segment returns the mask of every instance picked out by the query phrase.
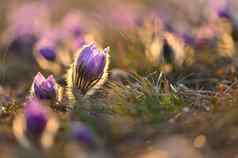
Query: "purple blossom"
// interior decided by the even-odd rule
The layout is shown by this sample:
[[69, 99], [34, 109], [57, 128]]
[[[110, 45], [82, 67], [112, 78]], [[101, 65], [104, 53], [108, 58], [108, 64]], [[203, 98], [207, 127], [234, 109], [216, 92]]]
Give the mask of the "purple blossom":
[[56, 57], [56, 53], [54, 49], [55, 48], [46, 47], [41, 48], [39, 49], [39, 53], [45, 58], [50, 61], [54, 61]]
[[55, 41], [49, 40], [51, 39], [43, 38], [41, 39], [37, 42], [36, 49], [37, 53], [38, 53], [47, 60], [52, 61], [54, 61], [56, 58], [56, 45]]
[[36, 97], [40, 99], [52, 99], [56, 98], [56, 82], [53, 76], [54, 75], [50, 75], [47, 79], [39, 72], [38, 73], [35, 77], [33, 83], [33, 92]]
[[221, 10], [218, 12], [218, 16], [224, 18], [230, 19], [231, 17], [230, 13], [226, 10]]
[[52, 61], [54, 61], [56, 58], [56, 51], [58, 50], [56, 50], [58, 42], [60, 41], [60, 36], [59, 38], [56, 31], [52, 31], [54, 32], [48, 32], [43, 35], [42, 35], [41, 39], [37, 42], [36, 47], [36, 49], [37, 53], [38, 53], [47, 60]]
[[101, 52], [97, 49], [95, 44], [91, 43], [93, 44], [86, 45], [81, 49], [75, 61], [74, 66], [75, 75], [74, 78], [74, 84], [80, 89], [84, 92], [89, 88], [98, 82], [102, 77], [104, 73], [104, 69], [106, 65], [108, 52], [109, 52], [109, 47], [106, 48]]
[[7, 15], [8, 15], [7, 19], [8, 23], [8, 36], [6, 37], [10, 37], [10, 48], [11, 48], [18, 51], [18, 52], [22, 50], [26, 53], [25, 48], [32, 48], [32, 47], [37, 40], [41, 33], [45, 31], [48, 27], [49, 19], [49, 12], [48, 8], [44, 5], [40, 3], [29, 3], [21, 5], [16, 8], [13, 7]]
[[28, 135], [35, 137], [40, 137], [44, 131], [46, 127], [48, 119], [48, 116], [47, 109], [43, 107], [40, 103], [36, 98], [33, 98], [27, 102], [24, 109], [24, 113], [26, 124], [26, 131]]
[[43, 34], [38, 42], [37, 42], [36, 46], [36, 50], [41, 56], [50, 61], [54, 61], [56, 58], [57, 51], [57, 47], [62, 41], [64, 37], [64, 34], [60, 31], [62, 30], [56, 29], [52, 29], [54, 30], [50, 30]]
[[90, 129], [81, 123], [79, 122], [73, 122], [71, 125], [71, 135], [73, 139], [82, 144], [87, 145], [94, 145], [96, 141], [95, 140], [95, 136]]
[[211, 18], [216, 18], [220, 16], [220, 17], [223, 16], [221, 17], [226, 16], [228, 16], [228, 4], [227, 0], [209, 0], [208, 2], [210, 7], [211, 13]]

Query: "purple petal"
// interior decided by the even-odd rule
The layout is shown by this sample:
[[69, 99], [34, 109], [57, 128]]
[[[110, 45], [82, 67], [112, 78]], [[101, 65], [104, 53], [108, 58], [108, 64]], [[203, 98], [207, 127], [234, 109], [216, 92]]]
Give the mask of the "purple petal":
[[34, 98], [27, 102], [27, 103], [24, 110], [26, 121], [26, 132], [32, 136], [37, 137], [39, 137], [43, 132], [46, 126], [48, 118], [47, 117], [47, 110], [41, 105], [37, 99]]
[[81, 89], [83, 93], [87, 91], [87, 88], [91, 87], [94, 84], [98, 82], [101, 78], [104, 72], [104, 70], [106, 63], [106, 56], [109, 51], [109, 47], [106, 48], [102, 51], [101, 52], [97, 49], [95, 44], [93, 43], [88, 45], [87, 45], [82, 48], [80, 54], [76, 60], [75, 61], [75, 74], [76, 74], [74, 79], [75, 83], [79, 89], [81, 88], [83, 89]]
[[39, 98], [40, 99], [54, 99], [56, 96], [56, 82], [53, 76], [52, 75], [50, 76], [46, 79], [40, 74], [42, 73], [38, 73], [35, 78], [34, 80], [33, 87], [35, 96]]
[[56, 58], [56, 53], [54, 49], [45, 47], [46, 48], [41, 48], [39, 51], [40, 54], [46, 59], [50, 61], [54, 61]]
[[102, 54], [97, 54], [94, 58], [89, 61], [87, 67], [86, 67], [88, 75], [87, 73], [87, 75], [89, 79], [95, 79], [99, 77], [100, 77], [103, 72], [105, 65], [105, 55], [101, 53]]

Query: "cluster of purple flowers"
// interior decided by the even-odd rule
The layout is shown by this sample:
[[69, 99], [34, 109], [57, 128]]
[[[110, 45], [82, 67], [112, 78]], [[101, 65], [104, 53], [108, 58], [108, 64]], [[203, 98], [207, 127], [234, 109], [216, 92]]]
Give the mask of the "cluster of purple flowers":
[[[10, 44], [19, 51], [18, 45], [22, 47], [29, 47], [34, 48], [36, 60], [44, 60], [52, 63], [57, 62], [60, 53], [62, 59], [62, 53], [69, 54], [70, 50], [74, 52], [79, 49], [77, 56], [72, 62], [72, 66], [69, 71], [72, 73], [69, 83], [74, 87], [85, 93], [99, 83], [101, 84], [107, 73], [109, 48], [105, 48], [102, 52], [97, 49], [95, 44], [86, 45], [85, 39], [84, 37], [85, 33], [82, 28], [78, 14], [72, 14], [66, 15], [61, 24], [54, 28], [47, 26], [45, 27], [41, 26], [49, 23], [49, 13], [47, 9], [42, 6], [37, 8], [38, 2], [37, 4], [25, 5], [16, 10], [19, 12], [9, 17], [14, 19], [10, 21], [10, 30], [13, 34]], [[44, 147], [52, 146], [54, 137], [58, 130], [59, 124], [56, 115], [48, 106], [49, 102], [52, 104], [57, 103], [59, 87], [53, 75], [49, 75], [46, 79], [39, 71], [34, 78], [29, 99], [25, 104], [23, 111], [16, 116], [13, 126], [13, 128], [15, 135], [21, 144], [26, 147], [30, 147], [35, 143], [39, 144]], [[73, 138], [81, 143], [89, 145], [94, 143], [94, 134], [85, 126], [82, 123], [74, 122], [71, 127], [71, 134]], [[60, 49], [64, 48], [68, 47], [69, 52], [60, 52]], [[44, 22], [38, 19], [45, 20]], [[69, 42], [71, 45], [67, 45]]]
[[[53, 143], [54, 138], [57, 133], [59, 126], [59, 122], [57, 119], [56, 115], [37, 98], [33, 97], [25, 103], [24, 109], [22, 113], [19, 113], [16, 117], [14, 121], [13, 128], [14, 133], [19, 142], [22, 145], [27, 148], [32, 148], [33, 145], [41, 146], [44, 148], [49, 148]], [[80, 122], [72, 122], [70, 126], [69, 132], [71, 139], [83, 145], [90, 146], [94, 146], [96, 142], [96, 137], [88, 127], [84, 125]]]
[[[64, 57], [69, 54], [72, 59], [70, 67], [67, 72], [66, 77], [67, 87], [64, 87], [70, 96], [73, 96], [74, 101], [81, 97], [89, 94], [90, 90], [100, 87], [106, 80], [108, 76], [109, 56], [109, 47], [104, 48], [102, 51], [96, 47], [95, 43], [87, 44], [85, 31], [82, 27], [79, 13], [70, 14], [65, 16], [62, 23], [56, 27], [49, 27], [49, 14], [43, 14], [48, 12], [47, 8], [43, 7], [38, 8], [34, 5], [30, 6], [24, 6], [11, 15], [10, 21], [11, 25], [10, 30], [13, 34], [11, 41], [11, 46], [17, 50], [22, 50], [18, 47], [27, 47], [34, 48], [36, 60], [44, 60], [51, 63], [55, 63], [60, 62], [60, 58]], [[22, 144], [27, 144], [29, 138], [37, 139], [42, 144], [48, 147], [51, 141], [44, 142], [44, 137], [53, 138], [58, 129], [58, 121], [53, 113], [44, 103], [49, 100], [57, 101], [58, 93], [58, 85], [53, 75], [51, 75], [46, 78], [39, 72], [34, 78], [32, 86], [32, 95], [26, 104], [22, 113], [16, 117], [14, 124], [14, 131], [16, 136]], [[158, 46], [153, 46], [152, 50], [156, 48], [160, 49], [167, 63], [171, 63], [174, 59], [181, 65], [180, 59], [184, 57], [182, 50], [184, 46], [199, 47], [210, 42], [217, 40], [217, 35], [219, 31], [209, 21], [194, 32], [190, 33], [183, 31], [177, 30], [164, 20], [160, 31], [164, 33], [161, 38], [157, 32], [151, 35], [154, 39], [154, 36], [159, 37], [155, 41], [162, 45]], [[88, 145], [95, 143], [95, 137], [87, 127], [78, 122], [71, 123], [71, 134], [75, 140]], [[123, 7], [118, 9], [119, 13], [114, 11], [112, 15], [113, 19], [121, 25], [125, 24], [132, 28], [136, 25], [137, 14], [131, 11], [129, 7], [123, 9]], [[215, 20], [224, 18], [230, 20], [232, 24], [235, 23], [232, 15], [226, 3], [211, 7], [213, 12], [216, 16], [212, 16]], [[27, 21], [20, 21], [25, 18]], [[77, 52], [71, 54], [68, 52]], [[47, 25], [42, 27], [42, 24]], [[180, 45], [181, 40], [183, 43]], [[61, 51], [66, 49], [66, 51]]]
[[[68, 81], [72, 87], [79, 89], [83, 93], [85, 93], [104, 79], [107, 72], [109, 47], [105, 48], [102, 52], [97, 49], [95, 44], [85, 45], [84, 34], [82, 30], [78, 16], [74, 14], [65, 16], [61, 29], [48, 29], [42, 33], [38, 34], [34, 33], [33, 29], [28, 29], [32, 27], [33, 23], [25, 23], [27, 32], [21, 31], [19, 32], [21, 39], [27, 35], [30, 35], [36, 37], [35, 52], [35, 58], [43, 59], [49, 62], [57, 62], [59, 51], [64, 45], [66, 40], [70, 40], [70, 43], [76, 44], [73, 50], [81, 48], [76, 55], [71, 68], [70, 69], [71, 74]], [[14, 132], [20, 143], [26, 147], [30, 147], [32, 142], [39, 143], [44, 147], [49, 147], [53, 142], [54, 135], [57, 133], [59, 123], [56, 116], [48, 106], [49, 100], [51, 104], [57, 101], [58, 93], [58, 85], [53, 75], [49, 75], [46, 79], [39, 71], [34, 78], [31, 91], [31, 96], [25, 105], [23, 112], [16, 116], [13, 127]], [[71, 134], [73, 138], [82, 143], [89, 145], [94, 143], [94, 136], [88, 128], [80, 123], [74, 122], [71, 127]], [[21, 25], [17, 24], [15, 26], [21, 28]], [[34, 16], [38, 18], [38, 15]]]

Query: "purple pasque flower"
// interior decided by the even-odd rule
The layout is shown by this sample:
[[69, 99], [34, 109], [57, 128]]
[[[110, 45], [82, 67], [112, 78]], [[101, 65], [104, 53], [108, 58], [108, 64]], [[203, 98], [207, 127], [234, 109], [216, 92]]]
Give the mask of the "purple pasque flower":
[[81, 144], [88, 145], [86, 146], [91, 146], [95, 145], [96, 141], [96, 138], [94, 134], [88, 127], [83, 124], [79, 122], [72, 122], [71, 125], [71, 137], [77, 142]]
[[43, 38], [37, 42], [36, 49], [37, 52], [35, 53], [38, 53], [47, 60], [52, 61], [54, 61], [56, 58], [56, 46], [54, 42], [44, 38]]
[[38, 42], [37, 41], [36, 48], [36, 53], [40, 54], [43, 57], [47, 60], [52, 61], [54, 61], [56, 58], [57, 51], [57, 47], [62, 41], [64, 36], [60, 29], [52, 29], [54, 30], [50, 30], [43, 34]]
[[56, 58], [56, 53], [54, 49], [55, 48], [49, 47], [43, 47], [39, 49], [39, 53], [46, 59], [50, 61], [54, 61]]
[[34, 95], [39, 99], [55, 99], [56, 97], [56, 82], [53, 76], [53, 75], [48, 76], [47, 80], [40, 72], [38, 72], [34, 79], [32, 89], [33, 87], [33, 95]]
[[210, 9], [210, 18], [214, 18], [215, 19], [220, 17], [225, 18], [231, 19], [230, 18], [229, 7], [228, 0], [209, 0], [208, 2]]
[[45, 129], [47, 125], [48, 117], [48, 113], [47, 109], [43, 106], [41, 104], [38, 100], [37, 98], [33, 98], [27, 102], [24, 109], [24, 114], [26, 126], [26, 133], [30, 136], [32, 136], [38, 138], [41, 136]]
[[45, 106], [42, 104], [45, 103], [41, 101], [36, 97], [30, 97], [28, 101], [24, 104], [24, 108], [22, 112], [18, 114], [17, 114], [13, 122], [13, 131], [15, 136], [20, 144], [24, 147], [30, 149], [34, 146], [38, 147], [40, 146], [44, 148], [48, 148], [53, 144], [55, 135], [58, 130], [59, 125], [57, 117], [56, 118], [53, 112]]
[[46, 6], [40, 3], [27, 3], [16, 7], [12, 7], [7, 15], [8, 28], [6, 37], [9, 37], [10, 43], [10, 49], [15, 50], [18, 52], [23, 52], [21, 53], [30, 52], [32, 48], [32, 47], [35, 43], [39, 37], [42, 32], [44, 32], [49, 25], [49, 8]]
[[83, 92], [81, 93], [86, 93], [88, 89], [92, 88], [98, 82], [102, 79], [108, 64], [108, 57], [109, 47], [106, 48], [102, 51], [101, 51], [97, 49], [95, 44], [93, 42], [92, 44], [86, 45], [79, 51], [74, 63], [73, 70], [73, 84], [75, 88], [75, 86]]

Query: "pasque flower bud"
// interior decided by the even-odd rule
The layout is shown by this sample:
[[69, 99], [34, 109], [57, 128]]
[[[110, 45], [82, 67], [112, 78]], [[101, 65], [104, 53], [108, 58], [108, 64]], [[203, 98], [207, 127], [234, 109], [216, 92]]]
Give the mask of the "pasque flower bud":
[[56, 58], [56, 44], [51, 41], [47, 41], [46, 39], [40, 39], [42, 40], [38, 41], [36, 50], [37, 52], [38, 53], [47, 60], [52, 61], [54, 61]]
[[71, 92], [77, 90], [79, 90], [82, 95], [86, 94], [90, 89], [95, 88], [103, 84], [108, 75], [107, 72], [109, 61], [109, 56], [108, 51], [109, 53], [109, 47], [105, 48], [103, 51], [99, 51], [94, 43], [91, 44], [87, 45], [86, 45], [81, 49], [77, 52], [77, 55], [74, 62], [71, 67], [67, 75], [67, 80], [70, 93]]
[[25, 103], [25, 106], [22, 112], [18, 114], [14, 120], [13, 125], [13, 131], [16, 137], [20, 144], [27, 148], [32, 148], [34, 145], [39, 146], [46, 148], [50, 147], [53, 143], [53, 140], [54, 136], [58, 129], [58, 122], [54, 114], [37, 99], [37, 98], [34, 97]]
[[57, 85], [55, 80], [53, 76], [54, 75], [51, 75], [46, 79], [39, 71], [38, 74], [35, 76], [32, 87], [32, 92], [34, 96], [35, 96], [39, 99], [55, 99], [56, 97]]
[[31, 100], [33, 101], [28, 102], [24, 110], [26, 125], [26, 130], [27, 134], [31, 135], [32, 136], [37, 137], [41, 136], [46, 127], [47, 121], [48, 120], [47, 115], [47, 110], [35, 99]]

